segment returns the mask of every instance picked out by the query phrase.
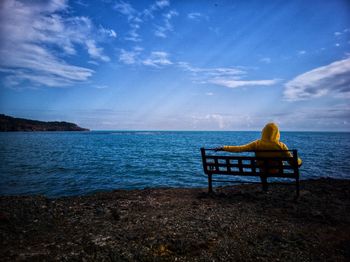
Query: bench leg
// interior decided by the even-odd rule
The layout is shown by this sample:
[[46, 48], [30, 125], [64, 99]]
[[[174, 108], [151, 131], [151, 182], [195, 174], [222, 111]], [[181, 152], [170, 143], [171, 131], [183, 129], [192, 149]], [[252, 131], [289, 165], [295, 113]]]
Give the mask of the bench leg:
[[298, 176], [296, 179], [296, 198], [298, 198], [300, 194], [300, 189], [299, 186], [300, 188], [299, 178]]
[[208, 174], [208, 193], [212, 193], [212, 174]]
[[267, 178], [262, 176], [259, 178], [261, 178], [262, 186], [263, 191], [266, 192], [267, 192], [268, 188]]

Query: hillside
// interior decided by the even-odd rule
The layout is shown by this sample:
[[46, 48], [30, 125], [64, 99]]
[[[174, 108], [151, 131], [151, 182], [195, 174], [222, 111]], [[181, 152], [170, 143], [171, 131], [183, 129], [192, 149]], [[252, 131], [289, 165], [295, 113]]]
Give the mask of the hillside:
[[89, 131], [89, 129], [83, 128], [73, 123], [65, 122], [60, 122], [56, 121], [48, 122], [18, 118], [11, 117], [0, 113], [0, 131], [4, 132], [9, 131]]

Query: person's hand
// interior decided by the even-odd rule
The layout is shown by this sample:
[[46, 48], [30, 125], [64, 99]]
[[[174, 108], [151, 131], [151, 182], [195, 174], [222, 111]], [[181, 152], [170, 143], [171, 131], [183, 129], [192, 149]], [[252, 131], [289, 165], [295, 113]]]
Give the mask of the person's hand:
[[301, 167], [303, 163], [301, 159], [299, 157], [298, 159], [298, 167]]
[[223, 151], [223, 147], [218, 147], [214, 148], [214, 151], [217, 151], [215, 152], [219, 151]]

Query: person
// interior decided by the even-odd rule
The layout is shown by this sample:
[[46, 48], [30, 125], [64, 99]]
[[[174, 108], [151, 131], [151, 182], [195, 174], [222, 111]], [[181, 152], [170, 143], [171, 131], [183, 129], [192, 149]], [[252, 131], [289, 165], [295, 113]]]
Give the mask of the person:
[[[274, 123], [267, 123], [262, 131], [261, 139], [259, 139], [244, 145], [235, 146], [231, 146], [225, 145], [227, 146], [219, 147], [215, 148], [216, 151], [238, 152], [255, 151], [256, 157], [292, 157], [292, 155], [289, 151], [281, 152], [258, 152], [264, 150], [288, 150], [288, 147], [284, 143], [280, 141], [280, 134], [278, 126]], [[302, 160], [298, 157], [298, 166], [302, 166]], [[278, 172], [278, 170], [270, 170], [273, 174], [274, 172]], [[274, 163], [273, 165], [279, 165]]]

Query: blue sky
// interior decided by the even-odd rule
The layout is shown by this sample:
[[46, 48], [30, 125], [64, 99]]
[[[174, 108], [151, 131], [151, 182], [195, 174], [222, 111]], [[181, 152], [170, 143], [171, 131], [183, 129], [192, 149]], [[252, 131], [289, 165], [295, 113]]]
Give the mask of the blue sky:
[[266, 122], [276, 121], [282, 130], [350, 131], [350, 2], [346, 0], [290, 1], [222, 1], [173, 1], [169, 0], [141, 1], [98, 0], [94, 1], [74, 0], [29, 1], [2, 0], [0, 6], [0, 112], [13, 116], [47, 121], [54, 120], [70, 121], [94, 130], [260, 130]]

